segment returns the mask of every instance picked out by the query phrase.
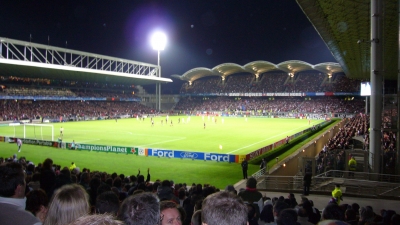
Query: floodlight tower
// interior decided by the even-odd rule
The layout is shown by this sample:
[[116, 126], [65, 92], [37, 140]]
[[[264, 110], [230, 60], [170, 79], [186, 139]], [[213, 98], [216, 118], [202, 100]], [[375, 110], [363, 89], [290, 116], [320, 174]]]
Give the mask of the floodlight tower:
[[[166, 41], [167, 43], [167, 38], [165, 34], [161, 32], [156, 32], [152, 35], [151, 40], [151, 44], [154, 50], [157, 50], [158, 54], [158, 77], [161, 77], [160, 55], [160, 51], [165, 49]], [[157, 83], [156, 86], [156, 110], [161, 111], [161, 83]]]

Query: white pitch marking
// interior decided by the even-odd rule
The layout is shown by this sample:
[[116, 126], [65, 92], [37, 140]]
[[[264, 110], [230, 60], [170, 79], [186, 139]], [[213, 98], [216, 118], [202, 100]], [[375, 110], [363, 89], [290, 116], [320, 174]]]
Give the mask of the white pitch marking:
[[[259, 143], [264, 142], [270, 139], [274, 138], [283, 134], [291, 132], [291, 131], [299, 129], [300, 128], [297, 128], [290, 130], [279, 134], [266, 139], [262, 140], [258, 142], [256, 142], [252, 144], [242, 147], [233, 151], [227, 153], [225, 154], [230, 154], [245, 148], [255, 145]], [[308, 126], [310, 125], [306, 125], [304, 126]], [[302, 127], [304, 127], [303, 125]]]

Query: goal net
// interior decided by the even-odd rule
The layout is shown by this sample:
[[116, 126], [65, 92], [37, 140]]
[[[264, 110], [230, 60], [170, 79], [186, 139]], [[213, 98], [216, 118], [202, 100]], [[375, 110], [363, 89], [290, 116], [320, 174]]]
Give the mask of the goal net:
[[22, 137], [27, 139], [48, 140], [54, 141], [54, 126], [50, 124], [11, 124], [9, 125], [14, 127], [14, 137]]

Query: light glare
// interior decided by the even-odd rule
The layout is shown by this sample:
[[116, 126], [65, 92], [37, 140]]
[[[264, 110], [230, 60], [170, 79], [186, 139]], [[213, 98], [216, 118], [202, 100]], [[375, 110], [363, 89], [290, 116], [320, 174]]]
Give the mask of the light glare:
[[154, 50], [161, 51], [159, 50], [164, 50], [166, 45], [167, 39], [166, 35], [164, 33], [160, 32], [156, 32], [152, 35], [151, 40], [151, 44]]

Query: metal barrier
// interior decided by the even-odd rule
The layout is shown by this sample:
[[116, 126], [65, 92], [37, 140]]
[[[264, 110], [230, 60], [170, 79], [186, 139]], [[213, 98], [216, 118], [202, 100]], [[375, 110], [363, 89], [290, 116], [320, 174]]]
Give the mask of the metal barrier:
[[[354, 172], [354, 178], [350, 171], [339, 171], [331, 170], [312, 178], [311, 191], [325, 192], [330, 193], [336, 184], [341, 184], [344, 193], [347, 194], [365, 196], [375, 196], [396, 197], [400, 196], [400, 176], [396, 175], [383, 174], [356, 172]], [[263, 189], [281, 191], [289, 192], [292, 191], [303, 191], [303, 176], [299, 175], [293, 176], [283, 176], [261, 175], [260, 171], [253, 175], [258, 181], [258, 189]]]

